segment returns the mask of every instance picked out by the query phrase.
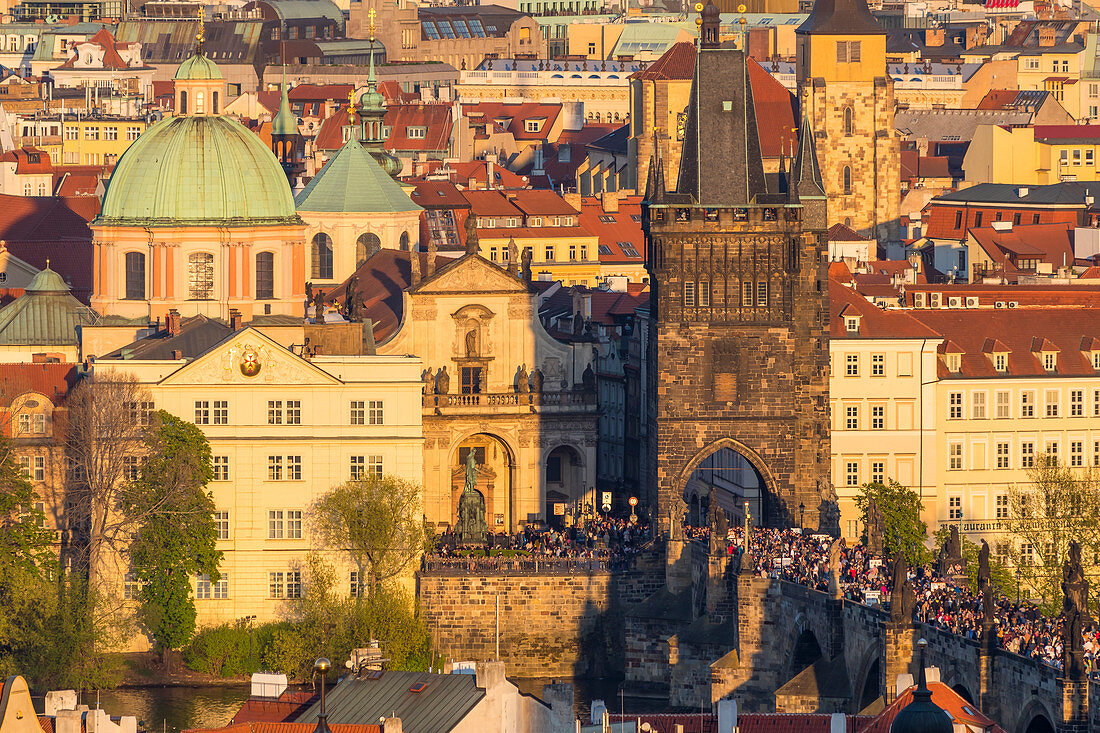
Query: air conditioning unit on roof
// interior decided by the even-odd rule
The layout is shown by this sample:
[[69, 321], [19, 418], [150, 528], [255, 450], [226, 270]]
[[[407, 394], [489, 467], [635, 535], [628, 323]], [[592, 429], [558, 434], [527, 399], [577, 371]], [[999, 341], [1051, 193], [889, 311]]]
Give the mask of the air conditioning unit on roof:
[[1008, 308], [1014, 308], [1018, 307], [1019, 303], [1016, 301], [1009, 301], [1007, 305]]
[[948, 304], [950, 308], [962, 308], [962, 298], [955, 296], [949, 298]]
[[1005, 301], [996, 301], [995, 304], [995, 308], [1000, 309], [1007, 307]]
[[926, 294], [922, 292], [918, 292], [913, 294], [913, 306], [916, 308], [924, 308], [925, 306]]
[[979, 307], [979, 301], [978, 297], [974, 296], [968, 296], [965, 300], [965, 304], [967, 308], [975, 308]]

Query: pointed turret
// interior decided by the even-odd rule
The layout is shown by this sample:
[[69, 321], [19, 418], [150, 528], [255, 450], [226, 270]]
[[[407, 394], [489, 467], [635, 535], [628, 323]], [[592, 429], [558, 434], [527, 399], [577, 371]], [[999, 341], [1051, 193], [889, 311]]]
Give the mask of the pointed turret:
[[297, 119], [290, 107], [285, 69], [284, 65], [279, 109], [272, 120], [271, 137], [272, 151], [280, 161], [292, 189], [297, 187], [297, 182], [304, 169], [301, 152], [302, 141], [297, 124]]
[[385, 140], [383, 123], [385, 112], [384, 96], [377, 90], [377, 81], [375, 71], [375, 41], [373, 19], [372, 15], [370, 30], [370, 48], [369, 71], [366, 85], [367, 89], [360, 97], [360, 105], [357, 113], [360, 118], [360, 138], [364, 146], [390, 176], [395, 178], [402, 170], [402, 163], [384, 149]]
[[798, 149], [791, 168], [788, 198], [791, 202], [801, 203], [804, 208], [804, 219], [808, 228], [825, 228], [827, 224], [827, 200], [818, 159], [814, 135], [808, 117], [803, 116], [798, 138]]

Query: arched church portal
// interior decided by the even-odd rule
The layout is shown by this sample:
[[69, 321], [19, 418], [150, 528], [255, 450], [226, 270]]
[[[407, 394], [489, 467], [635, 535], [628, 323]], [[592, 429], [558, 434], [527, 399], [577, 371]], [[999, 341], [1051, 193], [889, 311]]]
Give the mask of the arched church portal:
[[768, 479], [747, 454], [731, 446], [720, 446], [701, 458], [690, 473], [684, 486], [683, 497], [687, 506], [687, 521], [696, 526], [705, 526], [708, 521], [711, 496], [715, 497], [720, 507], [725, 510], [730, 523], [739, 526], [744, 524], [746, 502], [754, 525], [762, 523], [768, 509]]
[[545, 491], [545, 517], [550, 526], [560, 529], [568, 524], [568, 517], [577, 516], [583, 512], [586, 495], [583, 461], [577, 450], [570, 446], [563, 445], [555, 448], [547, 454], [543, 467], [543, 476]]
[[477, 468], [476, 489], [485, 499], [487, 527], [493, 532], [509, 532], [515, 519], [512, 515], [514, 510], [513, 481], [515, 462], [513, 453], [504, 441], [490, 434], [480, 433], [471, 436], [460, 443], [451, 456], [451, 525], [455, 527], [458, 517], [459, 500], [465, 487], [468, 454], [473, 451]]

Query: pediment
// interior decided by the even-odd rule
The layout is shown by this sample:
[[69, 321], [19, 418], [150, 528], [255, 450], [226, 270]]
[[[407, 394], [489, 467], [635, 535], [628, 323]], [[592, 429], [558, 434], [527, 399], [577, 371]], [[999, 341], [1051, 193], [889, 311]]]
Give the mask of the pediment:
[[248, 328], [234, 334], [204, 354], [162, 380], [164, 385], [187, 385], [191, 384], [214, 385], [224, 384], [238, 386], [274, 384], [314, 385], [328, 385], [341, 384], [339, 380], [253, 328]]
[[409, 291], [411, 295], [430, 294], [479, 293], [529, 293], [529, 285], [500, 267], [477, 255], [467, 255], [459, 259]]

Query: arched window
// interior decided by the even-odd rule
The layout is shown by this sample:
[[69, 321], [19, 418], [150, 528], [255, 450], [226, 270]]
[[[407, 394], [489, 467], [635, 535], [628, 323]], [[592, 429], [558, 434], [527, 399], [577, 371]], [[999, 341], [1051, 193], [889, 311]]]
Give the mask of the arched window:
[[852, 136], [854, 127], [853, 110], [851, 107], [846, 107], [844, 111], [843, 126], [844, 124], [844, 136]]
[[377, 235], [368, 232], [360, 235], [357, 240], [356, 245], [356, 266], [357, 268], [381, 249], [381, 241]]
[[187, 114], [188, 110], [187, 100], [188, 102], [187, 93], [186, 89], [180, 92], [179, 105], [180, 109], [178, 111], [179, 114]]
[[256, 281], [256, 299], [274, 299], [274, 253], [270, 252], [259, 252], [256, 257], [256, 269], [255, 273]]
[[194, 253], [188, 256], [188, 298], [192, 300], [213, 300], [214, 291], [214, 255], [210, 253]]
[[212, 114], [219, 114], [219, 92], [215, 90], [212, 94], [212, 106], [211, 110]]
[[205, 112], [204, 104], [205, 100], [205, 96], [202, 91], [198, 91], [196, 94], [195, 114], [204, 114]]
[[848, 165], [843, 168], [843, 179], [842, 183], [843, 187], [843, 192], [846, 196], [852, 194], [852, 178], [851, 169]]
[[312, 278], [322, 280], [333, 280], [333, 251], [331, 238], [323, 232], [316, 234], [312, 241]]
[[400, 237], [400, 251], [409, 251], [410, 247], [410, 237], [408, 231], [403, 231]]
[[125, 298], [132, 300], [145, 300], [146, 275], [145, 266], [145, 255], [140, 252], [126, 252], [125, 257]]

